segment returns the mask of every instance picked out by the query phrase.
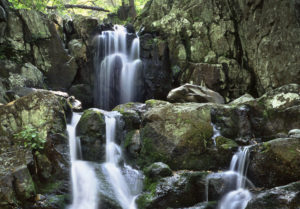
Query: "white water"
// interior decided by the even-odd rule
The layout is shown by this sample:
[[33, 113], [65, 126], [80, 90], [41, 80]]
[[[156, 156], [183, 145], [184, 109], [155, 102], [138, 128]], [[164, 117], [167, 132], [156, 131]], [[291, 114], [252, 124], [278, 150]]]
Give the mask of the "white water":
[[245, 187], [247, 179], [245, 175], [246, 175], [248, 167], [249, 161], [248, 163], [249, 153], [249, 147], [245, 147], [243, 148], [239, 148], [239, 150], [232, 158], [230, 166], [230, 171], [226, 173], [229, 175], [233, 175], [231, 179], [234, 181], [231, 183], [236, 185], [236, 189], [226, 194], [222, 199], [219, 204], [218, 209], [245, 209], [248, 203], [251, 199], [251, 194]]
[[128, 37], [127, 30], [123, 26], [115, 25], [113, 31], [105, 31], [100, 35], [96, 37], [97, 50], [94, 59], [94, 64], [96, 77], [95, 88], [95, 105], [101, 109], [110, 110], [116, 105], [139, 100], [138, 99], [138, 93], [139, 91], [137, 81], [141, 79], [142, 73], [141, 69], [142, 65], [140, 58], [140, 42], [138, 36], [132, 41], [131, 46], [127, 47]]
[[113, 189], [116, 198], [123, 209], [136, 209], [135, 201], [136, 195], [140, 193], [142, 188], [142, 184], [141, 175], [138, 171], [125, 164], [122, 168], [119, 165], [122, 159], [122, 154], [121, 149], [115, 142], [117, 126], [117, 117], [119, 117], [119, 113], [115, 112], [105, 112], [106, 132], [106, 161], [103, 165], [103, 171], [108, 181], [111, 185]]
[[79, 139], [76, 136], [76, 127], [80, 119], [81, 115], [77, 113], [73, 113], [71, 124], [67, 124], [67, 129], [69, 137], [69, 141], [71, 164], [71, 170], [72, 192], [72, 204], [67, 208], [72, 209], [97, 209], [99, 200], [98, 199], [98, 181], [93, 167], [84, 161], [80, 160], [81, 156], [81, 148]]

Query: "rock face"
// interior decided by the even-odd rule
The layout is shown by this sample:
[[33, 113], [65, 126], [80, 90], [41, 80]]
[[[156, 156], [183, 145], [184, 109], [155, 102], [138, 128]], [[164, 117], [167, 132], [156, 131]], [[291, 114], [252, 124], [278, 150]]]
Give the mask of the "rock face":
[[[269, 0], [249, 1], [251, 2], [233, 1], [201, 1], [195, 0], [187, 1], [177, 0], [173, 1], [161, 0], [151, 0], [137, 19], [136, 26], [144, 28], [144, 33], [160, 34], [155, 38], [168, 44], [171, 69], [179, 71], [180, 76], [176, 77], [181, 83], [190, 82], [197, 84], [204, 83], [213, 90], [218, 91], [225, 97], [236, 98], [247, 92], [260, 95], [271, 89], [290, 83], [299, 83], [299, 57], [298, 48], [293, 47], [299, 45], [299, 7], [298, 1], [291, 2], [287, 0], [275, 3]], [[291, 56], [290, 51], [295, 51]]]
[[[62, 197], [60, 189], [64, 189], [68, 181], [68, 142], [65, 134], [66, 120], [66, 116], [65, 112], [67, 103], [66, 100], [49, 92], [37, 92], [21, 98], [7, 105], [0, 107], [0, 116], [1, 120], [0, 131], [0, 162], [1, 160], [0, 172], [1, 176], [0, 203], [0, 208], [12, 208], [20, 205], [25, 206], [34, 204], [33, 200], [36, 194], [46, 194], [49, 196], [43, 201], [48, 202], [48, 206], [56, 204], [58, 202], [51, 200], [51, 197]], [[14, 134], [26, 129], [30, 124], [37, 132], [39, 137], [47, 140], [42, 151], [38, 154], [32, 150], [32, 147], [24, 147], [24, 138], [15, 138]], [[59, 200], [66, 203], [66, 198], [64, 197]]]
[[187, 102], [192, 102], [205, 103], [209, 102], [221, 104], [224, 104], [224, 100], [222, 96], [218, 93], [211, 90], [205, 87], [198, 86], [189, 84], [186, 84], [169, 92], [168, 96], [167, 97], [168, 101], [173, 102], [182, 102], [180, 103]]

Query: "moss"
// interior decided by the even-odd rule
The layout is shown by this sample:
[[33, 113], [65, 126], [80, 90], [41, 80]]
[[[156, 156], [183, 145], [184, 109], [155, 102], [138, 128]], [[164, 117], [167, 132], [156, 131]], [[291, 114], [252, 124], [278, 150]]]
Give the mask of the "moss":
[[136, 132], [137, 131], [130, 131], [130, 132], [126, 134], [124, 145], [125, 149], [127, 149], [132, 143], [132, 139], [134, 135]]
[[218, 148], [225, 149], [225, 150], [230, 149], [237, 148], [238, 146], [238, 144], [234, 141], [230, 139], [220, 136], [216, 138], [216, 144]]

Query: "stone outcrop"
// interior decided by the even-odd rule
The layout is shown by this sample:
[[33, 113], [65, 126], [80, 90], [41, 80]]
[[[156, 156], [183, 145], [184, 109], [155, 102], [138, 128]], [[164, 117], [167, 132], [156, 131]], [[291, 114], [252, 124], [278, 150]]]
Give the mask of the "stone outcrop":
[[249, 1], [245, 2], [236, 0], [232, 1], [200, 1], [196, 0], [186, 1], [177, 0], [173, 1], [161, 0], [150, 0], [137, 20], [135, 26], [143, 28], [144, 34], [157, 34], [154, 39], [167, 44], [170, 61], [171, 69], [180, 75], [173, 75], [173, 79], [178, 79], [180, 83], [192, 82], [196, 84], [204, 83], [210, 88], [221, 93], [225, 97], [236, 98], [246, 93], [250, 93], [254, 95], [261, 95], [271, 89], [290, 83], [299, 83], [299, 48], [295, 47], [299, 45], [299, 4], [297, 0], [291, 2], [287, 0], [275, 3], [269, 0]]
[[[0, 116], [1, 120], [0, 131], [0, 179], [1, 183], [0, 196], [0, 207], [9, 209], [15, 207], [35, 204], [34, 199], [37, 194], [46, 194], [49, 196], [43, 201], [49, 205], [57, 203], [58, 199], [63, 202], [67, 201], [66, 197], [61, 196], [61, 189], [65, 189], [68, 182], [68, 145], [67, 138], [65, 134], [66, 122], [66, 113], [68, 105], [66, 100], [49, 92], [36, 92], [8, 104], [0, 107]], [[14, 135], [28, 129], [29, 126], [35, 130], [39, 138], [47, 140], [43, 148], [37, 155], [33, 147], [24, 147], [24, 138]], [[58, 197], [56, 201], [50, 198]]]

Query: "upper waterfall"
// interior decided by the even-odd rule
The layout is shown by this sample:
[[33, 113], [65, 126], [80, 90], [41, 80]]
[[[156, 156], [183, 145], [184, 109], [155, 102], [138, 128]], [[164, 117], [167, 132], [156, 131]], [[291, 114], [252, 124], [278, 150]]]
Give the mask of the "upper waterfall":
[[94, 55], [95, 83], [94, 93], [95, 103], [96, 106], [102, 109], [109, 110], [119, 104], [130, 102], [139, 101], [141, 96], [140, 82], [142, 79], [142, 63], [140, 59], [140, 42], [139, 37], [134, 34], [129, 34], [124, 26], [115, 25], [112, 31], [104, 31], [96, 37], [96, 51]]

